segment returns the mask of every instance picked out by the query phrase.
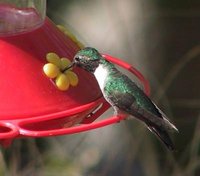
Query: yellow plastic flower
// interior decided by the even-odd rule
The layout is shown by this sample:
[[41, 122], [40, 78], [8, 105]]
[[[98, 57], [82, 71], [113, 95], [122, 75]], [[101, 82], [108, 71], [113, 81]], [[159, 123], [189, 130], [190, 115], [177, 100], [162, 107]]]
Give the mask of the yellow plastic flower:
[[67, 36], [71, 38], [70, 39], [80, 47], [81, 50], [82, 48], [83, 50], [84, 46], [75, 36], [76, 35], [74, 35], [68, 30], [63, 26], [61, 25], [57, 25], [57, 26], [60, 30], [61, 31]]
[[73, 69], [65, 70], [66, 67], [70, 65], [70, 63], [71, 63], [69, 59], [62, 57], [64, 58], [60, 58], [56, 53], [50, 52], [52, 53], [47, 53], [46, 58], [46, 60], [50, 63], [45, 64], [43, 68], [43, 70], [47, 77], [54, 79], [55, 83], [55, 84], [59, 90], [68, 90], [68, 89], [70, 85], [74, 87], [75, 86], [77, 86], [78, 82], [78, 76], [71, 70]]

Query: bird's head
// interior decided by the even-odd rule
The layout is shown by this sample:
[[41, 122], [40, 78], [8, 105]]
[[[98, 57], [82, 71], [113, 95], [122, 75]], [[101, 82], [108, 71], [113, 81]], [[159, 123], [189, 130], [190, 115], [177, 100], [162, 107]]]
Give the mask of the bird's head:
[[75, 55], [71, 65], [66, 69], [70, 69], [68, 68], [70, 67], [78, 66], [84, 69], [89, 72], [93, 73], [95, 70], [99, 65], [100, 61], [102, 57], [100, 53], [95, 49], [90, 47], [87, 47], [81, 50]]

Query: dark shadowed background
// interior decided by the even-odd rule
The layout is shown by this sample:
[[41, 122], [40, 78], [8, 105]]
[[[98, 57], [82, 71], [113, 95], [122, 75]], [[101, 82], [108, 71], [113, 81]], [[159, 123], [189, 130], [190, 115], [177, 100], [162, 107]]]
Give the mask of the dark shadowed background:
[[115, 125], [79, 134], [41, 139], [24, 139], [16, 140], [10, 148], [4, 149], [0, 156], [1, 165], [0, 166], [2, 175], [17, 175], [24, 176], [29, 175], [38, 176], [52, 176], [56, 175], [63, 176], [67, 175], [72, 176], [128, 176], [132, 175], [137, 176], [191, 176], [200, 174], [200, 105], [200, 1], [196, 0], [176, 0], [172, 1], [164, 0], [75, 0], [48, 0], [47, 15], [57, 24], [62, 24], [74, 33], [81, 42], [88, 46], [96, 47], [100, 52], [109, 54], [120, 58], [130, 63], [141, 71], [150, 82], [151, 86], [151, 97], [176, 125], [179, 130], [178, 134], [171, 134], [178, 151], [171, 153], [140, 123], [134, 120], [127, 120]]

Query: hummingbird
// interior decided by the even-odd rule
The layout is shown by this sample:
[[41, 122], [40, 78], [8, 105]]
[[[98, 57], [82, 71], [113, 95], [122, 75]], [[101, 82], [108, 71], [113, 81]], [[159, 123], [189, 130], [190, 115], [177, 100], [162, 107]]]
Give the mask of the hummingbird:
[[138, 85], [127, 76], [121, 72], [116, 68], [114, 64], [108, 61], [104, 58], [102, 56], [95, 48], [87, 47], [77, 52], [77, 53], [74, 57], [71, 65], [66, 68], [66, 70], [72, 67], [78, 66], [94, 75], [98, 83], [104, 97], [107, 102], [113, 107], [115, 115], [120, 116], [124, 114], [130, 115], [143, 122], [151, 132], [155, 134], [165, 145], [169, 150], [174, 150], [174, 145], [168, 133], [170, 131], [178, 131], [178, 129], [170, 122], [166, 116], [155, 104], [143, 91]]

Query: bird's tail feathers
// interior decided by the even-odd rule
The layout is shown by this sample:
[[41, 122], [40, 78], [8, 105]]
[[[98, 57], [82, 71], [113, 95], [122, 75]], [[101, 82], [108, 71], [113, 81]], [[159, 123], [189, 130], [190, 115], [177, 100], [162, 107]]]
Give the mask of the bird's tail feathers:
[[164, 121], [163, 121], [166, 127], [168, 127], [169, 131], [174, 131], [179, 132], [175, 125], [168, 120], [164, 115], [163, 118]]
[[154, 102], [152, 102], [155, 106], [161, 115], [164, 121], [163, 122], [164, 126], [170, 131], [174, 131], [178, 132], [178, 130], [175, 125], [171, 122], [170, 121], [162, 110], [159, 108], [158, 107]]
[[155, 126], [151, 126], [147, 124], [149, 130], [157, 136], [165, 145], [169, 150], [173, 151], [174, 149], [174, 145], [170, 137], [167, 132], [159, 127]]
[[173, 132], [174, 131], [178, 131], [178, 129], [164, 116], [162, 116], [162, 118], [157, 116], [152, 113], [147, 111], [143, 111], [143, 116], [142, 116], [139, 114], [135, 115], [135, 117], [141, 120], [147, 124], [151, 125], [152, 126], [156, 126], [164, 129], [171, 132], [171, 131]]

